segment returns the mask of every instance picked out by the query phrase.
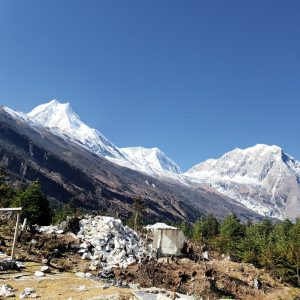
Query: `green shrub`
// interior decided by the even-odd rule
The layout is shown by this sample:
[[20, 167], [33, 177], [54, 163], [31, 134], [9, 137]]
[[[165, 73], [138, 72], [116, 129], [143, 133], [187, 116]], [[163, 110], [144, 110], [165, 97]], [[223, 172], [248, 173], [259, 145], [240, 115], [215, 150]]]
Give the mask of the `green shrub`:
[[49, 207], [49, 202], [46, 196], [42, 193], [41, 188], [39, 182], [35, 181], [36, 182], [31, 183], [28, 187], [23, 190], [18, 190], [12, 202], [12, 207], [22, 207], [22, 211], [21, 216], [22, 219], [27, 218], [28, 223], [32, 225], [35, 224], [44, 225], [48, 225], [51, 221], [52, 216], [51, 211]]

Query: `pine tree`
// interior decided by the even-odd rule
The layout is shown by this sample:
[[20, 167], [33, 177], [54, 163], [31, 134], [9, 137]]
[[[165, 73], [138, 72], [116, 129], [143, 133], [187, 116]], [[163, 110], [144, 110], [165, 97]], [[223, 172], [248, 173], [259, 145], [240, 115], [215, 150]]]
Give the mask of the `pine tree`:
[[143, 214], [146, 208], [146, 206], [145, 201], [140, 197], [138, 197], [134, 199], [133, 207], [134, 209], [134, 228], [136, 231], [139, 230], [143, 223]]
[[66, 217], [74, 216], [77, 212], [78, 211], [75, 205], [71, 202], [65, 204], [58, 208], [59, 209], [54, 210], [54, 213], [52, 221], [55, 223], [58, 223], [66, 220], [68, 218]]
[[244, 238], [245, 234], [245, 229], [246, 229], [245, 225], [241, 224], [239, 219], [238, 219], [236, 215], [232, 214], [226, 217], [223, 221], [220, 226], [220, 233], [218, 243], [218, 247], [221, 252], [225, 252], [233, 255], [237, 255], [238, 251], [238, 247], [240, 240]]
[[206, 218], [207, 219], [197, 221], [194, 225], [193, 228], [193, 239], [196, 240], [204, 242], [216, 236], [219, 232], [219, 227], [220, 225], [217, 219], [211, 214]]
[[17, 207], [22, 207], [22, 213], [21, 215], [22, 219], [26, 218], [31, 225], [35, 224], [44, 225], [48, 225], [51, 220], [51, 211], [49, 207], [49, 203], [47, 197], [42, 193], [40, 185], [38, 181], [35, 181], [29, 185], [26, 189], [18, 191], [17, 195], [14, 197], [13, 201], [12, 206]]

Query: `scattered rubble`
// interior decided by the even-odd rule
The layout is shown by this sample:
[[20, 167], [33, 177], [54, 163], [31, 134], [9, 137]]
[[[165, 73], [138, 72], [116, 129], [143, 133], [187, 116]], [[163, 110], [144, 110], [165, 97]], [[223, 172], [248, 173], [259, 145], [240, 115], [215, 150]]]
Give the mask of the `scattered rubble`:
[[48, 266], [42, 266], [41, 268], [41, 272], [46, 273], [51, 273], [51, 268]]
[[20, 293], [19, 298], [23, 299], [24, 298], [36, 298], [38, 297], [35, 289], [31, 288], [25, 288], [25, 290], [24, 291]]
[[225, 256], [223, 253], [222, 256], [220, 257], [222, 257], [224, 261], [232, 261], [232, 259], [230, 255]]
[[76, 291], [80, 291], [81, 292], [86, 290], [86, 286], [79, 286], [76, 290]]
[[85, 278], [86, 276], [84, 272], [78, 272], [77, 271], [76, 276], [81, 278]]
[[15, 295], [14, 290], [12, 286], [8, 284], [5, 284], [1, 286], [0, 295], [0, 296], [5, 298], [8, 297], [14, 297]]
[[23, 267], [22, 263], [9, 259], [5, 259], [7, 260], [1, 260], [0, 263], [0, 271], [11, 270], [16, 269], [14, 270], [18, 270]]
[[253, 285], [257, 290], [258, 288], [258, 290], [262, 288], [262, 283], [260, 279], [259, 278], [255, 278], [253, 281]]
[[56, 225], [42, 226], [35, 225], [34, 228], [35, 231], [40, 233], [57, 234], [62, 234], [64, 233], [66, 224], [64, 222], [59, 225], [55, 226]]
[[37, 271], [33, 274], [37, 277], [44, 277], [45, 275], [45, 273], [41, 271]]
[[210, 256], [208, 251], [204, 251], [202, 254], [202, 258], [207, 261], [209, 261], [210, 260]]
[[163, 289], [154, 288], [152, 289], [143, 289], [139, 291], [134, 291], [134, 294], [137, 299], [138, 300], [195, 300], [195, 297], [193, 296], [184, 295], [179, 293], [173, 292], [168, 291]]

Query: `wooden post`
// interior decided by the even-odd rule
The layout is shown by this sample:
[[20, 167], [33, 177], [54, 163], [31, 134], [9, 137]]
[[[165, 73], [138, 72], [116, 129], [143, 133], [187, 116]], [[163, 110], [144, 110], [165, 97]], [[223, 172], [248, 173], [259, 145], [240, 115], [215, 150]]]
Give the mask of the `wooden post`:
[[14, 260], [15, 252], [15, 245], [17, 240], [18, 234], [19, 225], [20, 217], [20, 213], [19, 210], [17, 213], [17, 217], [15, 230], [13, 242], [11, 256], [11, 260]]
[[21, 229], [22, 233], [26, 228], [27, 220], [27, 218], [24, 218], [23, 224], [22, 224]]

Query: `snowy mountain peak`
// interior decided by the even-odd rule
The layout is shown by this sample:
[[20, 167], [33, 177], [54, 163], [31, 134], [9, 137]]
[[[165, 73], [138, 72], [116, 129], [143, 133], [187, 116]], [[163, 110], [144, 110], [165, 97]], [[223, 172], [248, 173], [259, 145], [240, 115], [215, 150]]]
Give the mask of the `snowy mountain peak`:
[[227, 180], [239, 182], [258, 183], [267, 180], [271, 176], [273, 168], [278, 168], [279, 164], [283, 168], [288, 167], [287, 162], [293, 160], [293, 158], [283, 152], [281, 148], [274, 145], [272, 146], [260, 144], [242, 150], [238, 148], [226, 153], [218, 159], [210, 159], [195, 166], [185, 173], [190, 176], [212, 177], [217, 176]]
[[96, 130], [89, 127], [81, 121], [79, 117], [72, 109], [69, 103], [61, 103], [54, 99], [48, 103], [39, 105], [26, 115], [31, 119], [43, 126], [51, 128], [58, 134], [66, 136], [75, 142], [79, 143], [97, 154], [105, 157], [122, 158], [123, 156], [120, 152], [117, 147], [112, 144], [109, 140]]
[[143, 169], [144, 168], [145, 170], [150, 169], [162, 170], [178, 174], [182, 173], [179, 166], [175, 163], [163, 153], [160, 149], [156, 147], [152, 148], [134, 147], [129, 147], [127, 148], [123, 148], [119, 149], [127, 156], [127, 158], [131, 161], [138, 165]]
[[282, 152], [282, 148], [278, 147], [280, 146], [273, 145], [259, 144], [255, 144], [257, 145], [244, 149], [237, 148], [232, 151], [237, 151], [241, 153], [254, 153], [258, 152], [262, 155], [265, 155], [266, 153], [281, 154]]
[[194, 182], [208, 184], [227, 196], [239, 201], [247, 207], [256, 211], [261, 214], [283, 218], [287, 217], [294, 218], [296, 215], [294, 209], [300, 204], [300, 163], [284, 152], [280, 147], [260, 144], [243, 150], [239, 149], [235, 149], [225, 154], [218, 159], [211, 159], [197, 165], [184, 174]]
[[153, 175], [161, 175], [161, 171], [166, 171], [178, 174], [181, 173], [180, 168], [159, 149], [155, 147], [155, 148], [148, 149], [140, 147], [119, 149], [114, 145], [98, 131], [89, 127], [81, 121], [79, 117], [72, 109], [69, 103], [61, 103], [54, 99], [47, 103], [38, 106], [29, 113], [27, 115], [30, 119], [43, 126], [49, 128], [57, 134], [69, 139], [82, 145], [91, 151], [112, 161], [120, 165], [124, 166]]
[[40, 105], [33, 109], [28, 115], [28, 116], [51, 128], [58, 128], [63, 131], [68, 131], [76, 129], [83, 128], [87, 129], [85, 124], [81, 122], [79, 116], [75, 113], [73, 111], [69, 103], [61, 103], [54, 99], [48, 103]]

